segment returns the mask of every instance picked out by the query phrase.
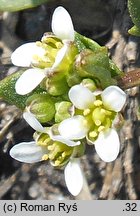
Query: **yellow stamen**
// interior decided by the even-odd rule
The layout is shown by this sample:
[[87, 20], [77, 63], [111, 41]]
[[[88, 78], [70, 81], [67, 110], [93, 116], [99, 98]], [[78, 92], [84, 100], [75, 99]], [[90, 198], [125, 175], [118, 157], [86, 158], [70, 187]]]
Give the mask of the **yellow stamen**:
[[54, 163], [55, 166], [59, 166], [61, 162], [58, 160], [57, 159]]
[[90, 109], [85, 109], [83, 112], [84, 117], [85, 116], [89, 114], [91, 112]]
[[55, 146], [56, 145], [50, 145], [47, 147], [49, 151], [50, 151], [54, 150]]
[[42, 160], [48, 160], [48, 158], [49, 158], [47, 154], [45, 154], [42, 156]]
[[63, 152], [62, 155], [63, 158], [65, 158], [66, 154], [66, 152]]
[[91, 131], [90, 133], [89, 131], [89, 136], [93, 138], [94, 138], [98, 135], [97, 132], [93, 131]]
[[104, 103], [100, 100], [95, 100], [94, 103], [95, 106], [100, 106]]
[[106, 128], [103, 126], [101, 126], [98, 128], [98, 132], [100, 132]]

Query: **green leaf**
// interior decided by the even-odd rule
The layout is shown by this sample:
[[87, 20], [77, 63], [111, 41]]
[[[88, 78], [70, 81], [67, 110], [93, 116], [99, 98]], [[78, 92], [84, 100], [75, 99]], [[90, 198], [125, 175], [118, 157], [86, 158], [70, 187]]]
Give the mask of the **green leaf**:
[[114, 62], [110, 59], [109, 60], [109, 65], [112, 78], [113, 77], [117, 76], [121, 76], [125, 73], [121, 71]]
[[21, 75], [21, 74], [25, 71], [21, 70], [17, 72], [13, 74], [12, 74], [9, 76], [0, 81], [0, 97], [10, 104], [14, 105], [23, 110], [24, 109], [26, 105], [25, 104], [26, 101], [29, 96], [36, 92], [37, 93], [43, 92], [43, 90], [39, 87], [35, 89], [37, 90], [35, 90], [29, 94], [27, 95], [21, 96], [23, 95], [18, 95], [15, 90], [15, 84], [17, 80]]
[[140, 36], [140, 0], [128, 0], [128, 7], [130, 14], [131, 17], [134, 24], [134, 25], [128, 32], [133, 35], [138, 36]]
[[92, 51], [96, 51], [100, 49], [101, 47], [100, 45], [91, 39], [79, 34], [80, 33], [75, 32], [75, 41], [79, 51], [80, 52], [85, 49], [91, 49]]
[[50, 0], [0, 0], [0, 11], [6, 11], [13, 12], [29, 8], [32, 8], [42, 4], [49, 1]]
[[138, 27], [140, 27], [140, 0], [128, 0], [128, 7], [133, 23]]
[[128, 30], [128, 34], [129, 33], [135, 36], [140, 36], [140, 28], [139, 28], [135, 25], [130, 29]]

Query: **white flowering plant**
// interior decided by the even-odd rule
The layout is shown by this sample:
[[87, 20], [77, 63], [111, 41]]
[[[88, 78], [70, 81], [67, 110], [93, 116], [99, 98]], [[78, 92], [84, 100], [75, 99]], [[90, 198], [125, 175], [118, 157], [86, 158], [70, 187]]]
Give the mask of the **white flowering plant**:
[[64, 167], [64, 174], [67, 187], [71, 194], [75, 196], [79, 194], [83, 186], [83, 174], [80, 163], [80, 159], [85, 153], [87, 145], [92, 145], [101, 159], [106, 162], [112, 162], [118, 157], [120, 146], [118, 131], [123, 119], [121, 112], [126, 102], [126, 94], [121, 88], [126, 89], [135, 83], [131, 82], [127, 83], [127, 77], [118, 68], [108, 56], [107, 48], [98, 44], [94, 41], [81, 35], [74, 30], [72, 20], [68, 12], [63, 7], [59, 6], [55, 10], [52, 17], [52, 32], [45, 33], [40, 41], [27, 43], [20, 46], [12, 53], [11, 58], [13, 64], [23, 69], [7, 77], [0, 82], [0, 94], [4, 99], [20, 108], [23, 112], [23, 117], [28, 124], [35, 130], [32, 141], [26, 142], [22, 142], [13, 146], [10, 151], [11, 157], [21, 162], [29, 163], [33, 163], [46, 160], [50, 162], [52, 166], [58, 167]]

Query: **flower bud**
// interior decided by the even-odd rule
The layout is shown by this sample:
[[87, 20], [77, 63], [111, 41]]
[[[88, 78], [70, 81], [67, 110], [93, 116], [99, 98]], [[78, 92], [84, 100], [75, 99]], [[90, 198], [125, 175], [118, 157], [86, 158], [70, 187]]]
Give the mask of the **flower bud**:
[[55, 118], [55, 122], [57, 123], [62, 121], [67, 118], [71, 117], [74, 111], [73, 108], [72, 103], [67, 101], [61, 101], [63, 102], [59, 102], [55, 104], [56, 111]]
[[115, 81], [112, 79], [110, 70], [109, 60], [106, 48], [105, 47], [101, 47], [99, 51], [94, 52], [90, 50], [86, 49], [81, 52], [77, 57], [75, 63], [75, 71], [82, 77], [87, 77], [92, 79], [96, 81], [97, 85], [97, 87], [106, 88], [106, 87], [111, 85], [114, 84]]
[[68, 85], [66, 81], [65, 77], [59, 79], [59, 74], [56, 80], [55, 74], [54, 77], [53, 77], [46, 79], [46, 84], [45, 82], [47, 92], [51, 95], [56, 96], [62, 95], [67, 93], [69, 89]]
[[83, 79], [81, 83], [84, 87], [88, 88], [89, 90], [93, 92], [94, 91], [97, 89], [95, 82], [91, 79], [87, 78], [85, 79]]
[[38, 122], [45, 123], [52, 120], [55, 114], [55, 105], [53, 99], [47, 94], [35, 94], [31, 96], [27, 99], [26, 104], [28, 110], [35, 115], [35, 117], [40, 121]]

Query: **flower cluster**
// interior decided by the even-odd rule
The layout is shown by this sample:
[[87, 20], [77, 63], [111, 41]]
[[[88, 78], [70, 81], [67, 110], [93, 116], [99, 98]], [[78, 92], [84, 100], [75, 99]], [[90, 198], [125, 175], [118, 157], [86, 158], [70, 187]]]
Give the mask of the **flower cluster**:
[[[15, 84], [15, 90], [17, 95], [27, 95], [26, 106], [23, 115], [23, 117], [27, 122], [35, 131], [33, 137], [33, 141], [29, 142], [23, 142], [16, 145], [10, 150], [10, 155], [15, 159], [22, 162], [32, 163], [44, 160], [49, 160], [53, 166], [60, 167], [64, 167], [65, 180], [69, 191], [75, 196], [81, 191], [83, 184], [83, 176], [79, 159], [84, 153], [87, 144], [93, 145], [97, 153], [102, 160], [106, 162], [110, 162], [116, 159], [119, 153], [120, 143], [116, 127], [119, 120], [120, 113], [126, 101], [126, 94], [116, 85], [115, 78], [120, 72], [119, 70], [109, 58], [105, 47], [101, 47], [95, 42], [75, 32], [71, 18], [67, 11], [62, 7], [58, 7], [54, 12], [52, 19], [52, 33], [45, 33], [40, 41], [25, 44], [16, 49], [13, 53], [11, 57], [13, 64], [26, 68], [17, 80]], [[39, 87], [39, 93], [34, 91]]]

